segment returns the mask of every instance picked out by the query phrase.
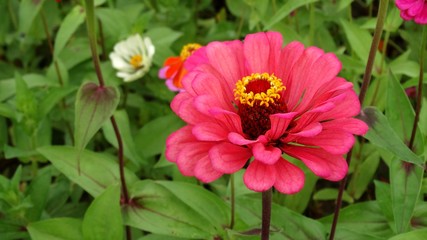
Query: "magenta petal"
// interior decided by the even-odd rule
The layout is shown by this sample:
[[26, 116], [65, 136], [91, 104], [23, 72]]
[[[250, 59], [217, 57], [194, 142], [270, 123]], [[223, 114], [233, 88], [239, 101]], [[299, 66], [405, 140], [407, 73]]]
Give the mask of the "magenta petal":
[[239, 145], [249, 145], [257, 142], [260, 140], [249, 140], [245, 138], [245, 137], [238, 133], [234, 132], [230, 132], [228, 135], [228, 140], [232, 143]]
[[217, 171], [229, 174], [233, 173], [243, 168], [246, 163], [252, 156], [251, 151], [247, 148], [241, 147], [230, 143], [224, 142], [225, 143], [218, 144], [214, 146], [210, 149], [209, 154], [213, 167]]
[[318, 146], [332, 154], [344, 154], [348, 152], [353, 145], [355, 141], [354, 137], [352, 134], [340, 129], [335, 129], [333, 130], [325, 130], [320, 133], [314, 137], [310, 138], [298, 138], [298, 143], [313, 146]]
[[200, 160], [206, 157], [208, 157], [208, 153], [213, 144], [209, 143], [193, 142], [195, 143], [189, 143], [183, 146], [177, 157], [177, 158], [176, 162], [181, 173], [186, 176], [194, 176], [195, 173], [194, 173], [196, 166]]
[[227, 138], [228, 132], [216, 123], [214, 122], [204, 122], [194, 126], [192, 130], [193, 135], [199, 140], [204, 141], [219, 141], [223, 140]]
[[214, 116], [216, 120], [218, 120], [223, 127], [229, 131], [227, 132], [242, 132], [242, 130], [241, 119], [239, 115], [234, 112], [218, 108], [211, 108], [210, 113]]
[[289, 124], [293, 118], [297, 113], [295, 112], [288, 112], [290, 113], [276, 114], [270, 115], [271, 129], [267, 131], [265, 135], [270, 138], [273, 139], [277, 139], [281, 137], [285, 132], [286, 131]]
[[[207, 55], [210, 61], [210, 63], [223, 77], [228, 84], [233, 84], [238, 80], [244, 76], [243, 57], [242, 51], [241, 42], [235, 40], [234, 43], [211, 42], [206, 49]], [[228, 46], [231, 44], [233, 47]], [[240, 49], [237, 47], [240, 46]]]
[[255, 143], [253, 146], [252, 151], [255, 159], [265, 164], [271, 165], [276, 163], [281, 157], [282, 152], [279, 148], [271, 146], [266, 146], [265, 144], [261, 143]]
[[276, 171], [274, 165], [270, 165], [264, 164], [254, 159], [249, 165], [244, 174], [243, 179], [246, 186], [250, 189], [254, 191], [259, 192], [265, 191], [271, 188], [274, 184], [276, 180]]
[[256, 34], [248, 34], [245, 38], [244, 43], [244, 50], [245, 58], [248, 64], [249, 71], [255, 73], [261, 73], [265, 72], [269, 70], [269, 62], [270, 48], [268, 39], [265, 33]]
[[321, 124], [318, 122], [313, 122], [300, 131], [295, 133], [290, 134], [290, 135], [298, 137], [313, 137], [319, 134], [322, 130], [322, 124]]
[[223, 175], [222, 173], [213, 168], [212, 164], [209, 157], [207, 156], [198, 161], [194, 170], [194, 176], [203, 182], [208, 183], [216, 180]]
[[291, 156], [301, 160], [314, 174], [325, 179], [332, 181], [338, 181], [344, 178], [348, 170], [348, 166], [345, 159], [340, 155], [333, 155], [321, 149], [291, 146], [285, 149], [285, 152]]
[[341, 119], [337, 119], [322, 123], [323, 128], [326, 129], [341, 129], [353, 134], [360, 135], [362, 135], [366, 133], [369, 129], [368, 125], [364, 122], [358, 119], [350, 118], [343, 118]]
[[417, 16], [415, 16], [414, 21], [418, 24], [427, 24], [427, 3], [424, 3], [423, 6], [422, 10], [421, 10]]
[[196, 140], [192, 134], [192, 127], [190, 126], [185, 126], [170, 135], [169, 136], [166, 141], [166, 150], [165, 155], [167, 160], [172, 162], [176, 162], [177, 157], [182, 148], [185, 144], [190, 143], [196, 141]]
[[286, 194], [293, 194], [299, 192], [303, 188], [305, 180], [304, 172], [299, 168], [286, 160], [282, 158], [276, 162], [275, 166], [277, 175], [276, 176], [276, 181], [274, 187], [280, 192]]

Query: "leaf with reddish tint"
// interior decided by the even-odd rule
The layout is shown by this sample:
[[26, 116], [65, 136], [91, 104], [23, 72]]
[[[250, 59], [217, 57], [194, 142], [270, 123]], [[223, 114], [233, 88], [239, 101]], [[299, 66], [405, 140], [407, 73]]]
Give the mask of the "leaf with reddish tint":
[[[423, 177], [424, 169], [418, 167], [412, 164], [400, 161], [395, 158], [391, 161], [390, 168], [390, 179], [391, 201], [394, 219], [395, 228], [397, 233], [402, 233], [410, 230], [410, 223], [421, 189]], [[391, 126], [403, 142], [408, 143], [411, 135], [415, 114], [411, 104], [404, 90], [393, 74], [389, 79], [387, 94], [386, 116], [389, 121]], [[415, 152], [420, 154], [424, 152], [424, 143], [418, 128], [413, 148]]]
[[101, 87], [94, 83], [90, 82], [82, 85], [77, 94], [75, 106], [75, 145], [80, 152], [85, 147], [89, 141], [102, 126], [113, 114], [119, 102], [119, 93], [117, 89], [113, 87]]

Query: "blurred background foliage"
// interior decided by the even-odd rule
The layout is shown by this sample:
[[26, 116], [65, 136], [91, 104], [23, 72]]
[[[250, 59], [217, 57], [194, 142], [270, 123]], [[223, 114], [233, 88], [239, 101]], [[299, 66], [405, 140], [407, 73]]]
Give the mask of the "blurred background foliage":
[[[166, 137], [184, 124], [172, 112], [169, 105], [174, 95], [158, 77], [158, 71], [167, 57], [177, 55], [184, 44], [195, 42], [205, 45], [212, 41], [243, 39], [247, 33], [271, 30], [282, 32], [286, 43], [297, 41], [335, 53], [344, 65], [340, 75], [353, 83], [357, 92], [361, 84], [376, 21], [379, 0], [339, 0], [327, 1], [305, 0], [96, 0], [97, 37], [102, 71], [107, 85], [118, 87], [121, 93], [120, 103], [114, 114], [123, 137], [127, 179], [134, 205], [119, 207], [120, 190], [118, 186], [117, 143], [111, 123], [103, 125], [82, 154], [82, 174], [78, 174], [75, 160], [77, 156], [74, 147], [74, 109], [77, 90], [82, 83], [89, 81], [96, 82], [85, 22], [85, 11], [82, 2], [75, 0], [2, 0], [0, 5], [0, 128], [0, 239], [123, 239], [123, 223], [131, 227], [135, 239], [256, 239], [260, 229], [261, 203], [259, 194], [248, 191], [242, 181], [242, 171], [234, 175], [236, 199], [236, 222], [233, 229], [228, 228], [230, 221], [230, 177], [226, 176], [210, 184], [202, 184], [194, 179], [181, 176], [175, 165], [166, 161], [164, 154]], [[394, 152], [376, 140], [360, 138], [356, 144], [344, 198], [336, 239], [410, 239], [427, 233], [427, 205], [425, 201], [427, 185], [421, 168], [405, 165]], [[419, 72], [419, 58], [422, 27], [411, 22], [403, 22], [393, 1], [389, 5], [382, 39], [376, 57], [372, 80], [364, 106], [373, 106], [386, 116], [378, 130], [380, 139], [391, 129], [398, 139], [384, 139], [395, 146], [409, 141], [414, 114], [413, 107]], [[294, 195], [273, 194], [272, 239], [327, 239], [339, 184], [320, 180], [295, 160], [306, 173], [306, 183], [303, 191]], [[135, 33], [150, 37], [156, 49], [151, 70], [141, 79], [127, 84], [117, 77], [108, 56], [116, 43]], [[425, 97], [414, 152], [425, 160], [425, 142], [427, 134], [427, 103]]]

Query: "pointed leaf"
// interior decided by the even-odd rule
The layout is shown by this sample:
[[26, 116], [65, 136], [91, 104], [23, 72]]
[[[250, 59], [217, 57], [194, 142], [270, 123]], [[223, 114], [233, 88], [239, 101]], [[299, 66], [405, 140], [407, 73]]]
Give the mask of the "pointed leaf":
[[81, 228], [82, 222], [80, 219], [66, 218], [53, 218], [51, 219], [45, 220], [37, 222], [30, 223], [28, 227], [27, 227], [31, 237], [31, 239], [36, 240], [79, 240], [83, 239]]
[[418, 167], [410, 163], [399, 161], [395, 159], [391, 162], [390, 171], [391, 198], [392, 202], [394, 219], [397, 233], [402, 233], [408, 231], [410, 228], [411, 219], [421, 190], [421, 186], [423, 178], [424, 169]]
[[162, 152], [165, 146], [165, 141], [169, 134], [176, 130], [183, 125], [181, 120], [174, 115], [170, 114], [172, 115], [163, 116], [155, 119], [144, 125], [140, 130], [135, 137], [135, 142], [137, 146], [139, 146], [138, 150], [140, 151], [141, 156], [148, 157], [153, 156]]
[[[97, 196], [103, 192], [105, 188], [111, 185], [120, 183], [119, 167], [114, 157], [110, 155], [101, 153], [96, 153], [91, 151], [85, 150], [80, 153], [73, 147], [63, 146], [47, 146], [36, 149], [37, 151], [45, 157], [61, 172], [71, 180], [76, 183], [93, 196]], [[125, 169], [125, 175], [127, 184], [130, 185], [138, 179], [131, 171]], [[79, 175], [77, 169], [77, 155], [80, 154], [81, 160], [81, 171]]]
[[[363, 239], [387, 239], [394, 234], [390, 228], [387, 219], [383, 214], [378, 204], [374, 201], [366, 201], [368, 202], [356, 203], [344, 208], [340, 211], [339, 221], [337, 227], [335, 239], [350, 239], [354, 240]], [[333, 214], [319, 220], [329, 229], [333, 219]]]
[[224, 228], [229, 222], [229, 207], [216, 195], [196, 185], [187, 183], [144, 180], [135, 183], [130, 190], [132, 199], [136, 200], [136, 204], [126, 209], [124, 218], [125, 224], [147, 231], [157, 234], [193, 239], [209, 239], [215, 236], [224, 236]]
[[80, 150], [84, 149], [88, 142], [107, 120], [111, 117], [119, 102], [119, 93], [117, 89], [113, 87], [101, 87], [94, 83], [89, 82], [82, 85], [77, 94], [75, 106], [76, 110], [75, 117], [75, 145]]
[[123, 239], [123, 224], [121, 212], [120, 199], [120, 188], [117, 184], [109, 187], [91, 203], [85, 214], [83, 221], [82, 230], [84, 239], [98, 240], [118, 240]]
[[[359, 58], [363, 63], [367, 63], [367, 61], [370, 49], [370, 44], [372, 41], [372, 37], [368, 30], [361, 28], [361, 26], [351, 22], [345, 20], [341, 20], [341, 24], [344, 30], [347, 39], [351, 47], [351, 49]], [[375, 66], [379, 67], [381, 63], [380, 62], [380, 58], [376, 56], [375, 61]], [[378, 52], [377, 50], [377, 55], [379, 55]]]
[[427, 235], [427, 229], [423, 228], [424, 229], [419, 229], [406, 233], [397, 235], [391, 238], [388, 239], [390, 240], [425, 240], [425, 239]]
[[19, 31], [22, 33], [27, 33], [31, 28], [34, 23], [36, 18], [40, 11], [43, 5], [45, 0], [36, 1], [32, 0], [23, 0], [20, 2], [19, 11]]
[[[393, 73], [388, 80], [387, 98], [387, 102], [385, 110], [385, 114], [391, 126], [396, 132], [398, 136], [402, 139], [404, 143], [409, 143], [412, 131], [415, 114], [411, 103], [405, 91]], [[417, 133], [415, 137], [415, 143], [413, 148], [416, 153], [420, 154], [424, 152], [424, 148], [425, 146], [422, 138], [419, 129], [417, 129]]]
[[268, 30], [269, 29], [275, 24], [279, 22], [287, 16], [293, 11], [300, 7], [310, 3], [316, 2], [318, 0], [289, 0], [279, 9], [277, 11], [269, 20], [264, 23], [264, 30]]
[[74, 33], [78, 28], [84, 21], [85, 17], [85, 12], [83, 7], [78, 5], [73, 8], [64, 19], [62, 23], [61, 24], [55, 39], [54, 53], [55, 59], [59, 55], [64, 48], [66, 44]]
[[369, 140], [373, 144], [387, 150], [392, 153], [400, 159], [404, 161], [416, 164], [418, 166], [423, 168], [424, 164], [424, 161], [409, 149], [402, 141], [390, 125], [387, 119], [377, 108], [373, 107], [366, 107], [362, 112], [360, 118], [364, 121], [369, 125], [369, 131], [364, 137]]
[[378, 204], [382, 212], [387, 219], [390, 224], [390, 225], [394, 230], [394, 225], [393, 212], [391, 196], [390, 186], [389, 184], [374, 180], [375, 188], [375, 197]]

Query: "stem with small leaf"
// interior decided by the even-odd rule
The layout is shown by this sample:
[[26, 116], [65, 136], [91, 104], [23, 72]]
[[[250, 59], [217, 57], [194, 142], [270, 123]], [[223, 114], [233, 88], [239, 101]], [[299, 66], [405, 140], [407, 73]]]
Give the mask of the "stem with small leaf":
[[[368, 87], [370, 83], [375, 58], [381, 37], [386, 16], [387, 10], [389, 4], [389, 0], [381, 0], [378, 12], [377, 21], [375, 30], [366, 66], [365, 71], [361, 88], [359, 95], [359, 102], [362, 107], [365, 98]], [[342, 203], [342, 197], [345, 187], [347, 180], [347, 175], [340, 183], [334, 215], [330, 233], [329, 240], [333, 240], [335, 235], [336, 228], [341, 207]], [[352, 148], [348, 153], [346, 159], [348, 165], [350, 165], [352, 157]]]
[[423, 73], [424, 65], [424, 61], [425, 53], [427, 38], [427, 30], [425, 26], [423, 26], [422, 40], [421, 45], [420, 53], [419, 66], [420, 64], [419, 77], [416, 103], [415, 116], [412, 131], [410, 139], [408, 146], [411, 150], [412, 149], [414, 144], [416, 132], [420, 114], [422, 102], [423, 94], [422, 89], [423, 91], [423, 79], [424, 71]]
[[[85, 0], [86, 9], [87, 27], [91, 50], [92, 54], [92, 58], [97, 76], [100, 88], [105, 87], [105, 83], [102, 74], [99, 57], [97, 51], [97, 45], [95, 28], [94, 5], [94, 0]], [[110, 118], [114, 131], [118, 144], [118, 152], [119, 168], [122, 191], [123, 200], [124, 204], [130, 204], [130, 200], [126, 183], [124, 169], [123, 147], [123, 143], [121, 135], [114, 116], [113, 114]], [[129, 226], [125, 226], [127, 240], [132, 240], [131, 230]]]

